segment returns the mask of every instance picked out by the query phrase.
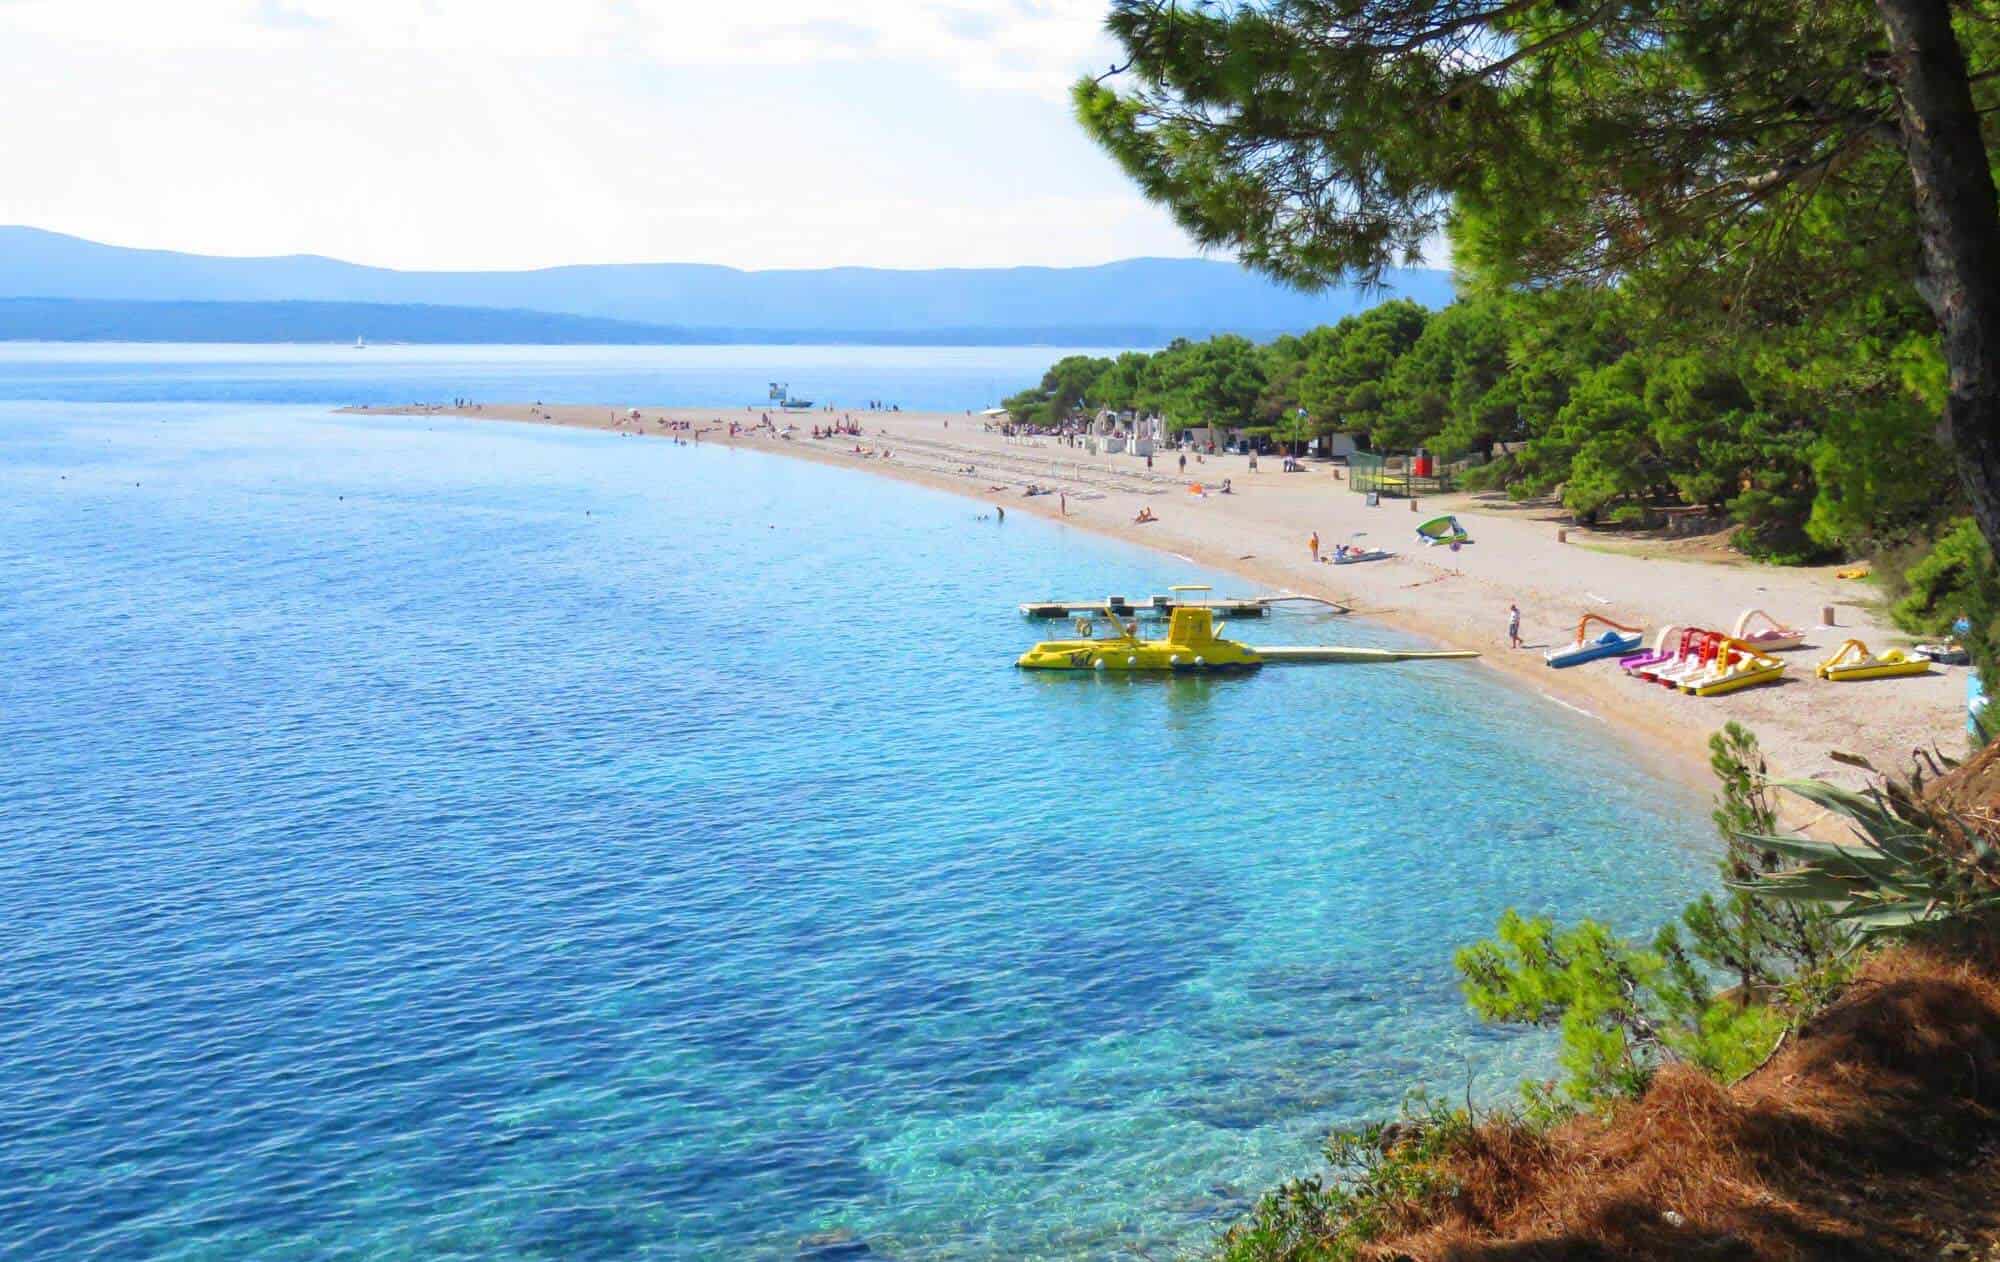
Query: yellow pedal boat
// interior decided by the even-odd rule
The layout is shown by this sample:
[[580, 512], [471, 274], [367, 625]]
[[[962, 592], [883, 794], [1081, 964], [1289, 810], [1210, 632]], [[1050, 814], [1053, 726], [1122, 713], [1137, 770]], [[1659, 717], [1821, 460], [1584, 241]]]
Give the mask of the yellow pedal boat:
[[[1222, 638], [1208, 608], [1176, 608], [1172, 612], [1164, 638], [1153, 640], [1140, 639], [1135, 624], [1123, 621], [1107, 607], [1103, 614], [1112, 632], [1106, 637], [1040, 642], [1019, 657], [1017, 666], [1025, 669], [1148, 672], [1178, 671], [1203, 672], [1254, 670], [1264, 663], [1257, 651], [1242, 643]], [[1078, 618], [1080, 631], [1093, 627], [1093, 619]]]
[[1719, 646], [1715, 663], [1678, 680], [1676, 684], [1683, 692], [1700, 697], [1718, 696], [1758, 685], [1776, 682], [1784, 673], [1785, 663], [1753, 645], [1734, 638], [1725, 638]]
[[1830, 657], [1818, 664], [1816, 674], [1821, 678], [1834, 681], [1854, 680], [1928, 674], [1932, 664], [1929, 659], [1906, 652], [1899, 648], [1889, 649], [1879, 657], [1872, 655], [1865, 644], [1859, 640], [1849, 639]]

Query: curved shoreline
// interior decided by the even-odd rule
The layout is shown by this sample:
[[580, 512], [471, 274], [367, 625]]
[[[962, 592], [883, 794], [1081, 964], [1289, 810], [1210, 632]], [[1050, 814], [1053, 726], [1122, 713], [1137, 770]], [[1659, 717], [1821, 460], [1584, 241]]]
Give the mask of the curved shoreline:
[[[851, 468], [997, 505], [1149, 548], [1259, 585], [1337, 600], [1362, 615], [1450, 647], [1479, 651], [1480, 662], [1549, 700], [1604, 723], [1615, 748], [1705, 795], [1712, 787], [1706, 743], [1710, 733], [1732, 718], [1756, 731], [1775, 772], [1853, 782], [1857, 773], [1826, 756], [1831, 749], [1860, 754], [1886, 769], [1900, 769], [1915, 747], [1962, 748], [1964, 677], [1956, 668], [1924, 678], [1835, 685], [1811, 678], [1811, 664], [1850, 634], [1876, 644], [1898, 634], [1860, 600], [1873, 590], [1833, 579], [1832, 568], [1798, 569], [1653, 557], [1558, 541], [1554, 524], [1518, 508], [1453, 496], [1369, 507], [1324, 465], [1285, 475], [1271, 458], [1253, 473], [1242, 456], [1217, 456], [1191, 464], [1183, 477], [1173, 457], [1159, 457], [1150, 471], [1135, 457], [1094, 455], [1046, 440], [1014, 441], [982, 430], [979, 417], [961, 414], [876, 412], [772, 414], [799, 427], [788, 438], [760, 430], [729, 437], [729, 423], [756, 424], [766, 411], [670, 407], [610, 408], [599, 405], [484, 404], [472, 406], [353, 407], [340, 411], [369, 415], [450, 416], [607, 430], [655, 440], [669, 436]], [[1837, 607], [1836, 624], [1808, 636], [1809, 648], [1790, 653], [1785, 684], [1700, 700], [1629, 680], [1602, 664], [1551, 671], [1537, 652], [1509, 650], [1503, 629], [1510, 599], [1523, 608], [1523, 640], [1534, 649], [1568, 640], [1581, 613], [1596, 611], [1656, 628], [1685, 618], [1726, 627], [1744, 608], [1761, 607], [1796, 625], [1813, 626], [1823, 605]], [[1342, 568], [1312, 563], [1306, 540], [1316, 530], [1327, 549], [1358, 535], [1397, 554], [1389, 560]], [[1443, 511], [1459, 514], [1476, 542], [1456, 553], [1418, 547], [1412, 526]], [[810, 438], [811, 427], [850, 417], [865, 431], [861, 437]], [[1195, 496], [1190, 484], [1227, 477], [1233, 493]], [[1092, 593], [1018, 593], [1008, 598], [1087, 597]], [[1062, 493], [1023, 496], [1028, 481]], [[1139, 508], [1151, 507], [1158, 521], [1134, 524]]]

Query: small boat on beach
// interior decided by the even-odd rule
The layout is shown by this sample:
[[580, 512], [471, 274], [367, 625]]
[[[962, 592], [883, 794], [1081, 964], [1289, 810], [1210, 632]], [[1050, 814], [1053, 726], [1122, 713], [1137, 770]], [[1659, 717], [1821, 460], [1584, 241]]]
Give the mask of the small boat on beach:
[[1832, 655], [1818, 664], [1815, 674], [1831, 682], [1929, 674], [1932, 666], [1931, 659], [1896, 648], [1889, 649], [1878, 657], [1871, 653], [1865, 643], [1857, 639], [1849, 639]]
[[[1568, 667], [1608, 657], [1621, 657], [1629, 654], [1643, 643], [1643, 629], [1617, 623], [1598, 614], [1586, 613], [1578, 622], [1575, 643], [1544, 653], [1546, 664], [1553, 668]], [[1607, 629], [1594, 639], [1585, 640], [1592, 622], [1603, 624]]]
[[1446, 514], [1419, 524], [1415, 529], [1419, 541], [1428, 545], [1457, 545], [1471, 542], [1470, 535], [1453, 515]]
[[[1799, 648], [1804, 642], [1805, 631], [1784, 625], [1760, 609], [1752, 608], [1740, 615], [1731, 632], [1732, 638], [1767, 651], [1781, 651]], [[1750, 629], [1758, 619], [1766, 625], [1754, 632]]]
[[1700, 627], [1667, 628], [1668, 634], [1656, 648], [1656, 653], [1634, 655], [1634, 659], [1626, 669], [1630, 676], [1647, 682], [1661, 683], [1664, 677], [1685, 667], [1692, 661], [1703, 639], [1718, 634]]
[[1637, 677], [1671, 688], [1679, 688], [1686, 680], [1710, 670], [1727, 637], [1718, 632], [1701, 628], [1688, 628], [1683, 631], [1679, 648], [1671, 660], [1633, 672]]
[[1701, 697], [1720, 695], [1759, 685], [1777, 682], [1785, 671], [1785, 663], [1761, 649], [1732, 638], [1723, 637], [1713, 658], [1707, 667], [1683, 678], [1678, 685], [1684, 692]]
[[1970, 653], [1961, 643], [1947, 642], [1919, 644], [1914, 647], [1913, 652], [1940, 665], [1970, 665]]
[[1669, 624], [1662, 628], [1657, 634], [1652, 648], [1620, 658], [1619, 667], [1629, 675], [1641, 675], [1649, 669], [1662, 666], [1676, 659], [1679, 653], [1679, 636], [1683, 629]]
[[1366, 549], [1348, 548], [1344, 550], [1338, 550], [1326, 559], [1333, 565], [1347, 565], [1387, 559], [1395, 554], [1383, 549]]

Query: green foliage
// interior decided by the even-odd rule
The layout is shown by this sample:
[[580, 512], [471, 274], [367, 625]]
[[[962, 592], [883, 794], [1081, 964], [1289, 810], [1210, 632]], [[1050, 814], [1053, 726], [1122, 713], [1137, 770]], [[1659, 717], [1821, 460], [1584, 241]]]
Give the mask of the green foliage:
[[[1769, 996], [1800, 976], [1813, 974], [1840, 957], [1850, 937], [1822, 908], [1757, 897], [1744, 883], [1777, 870], [1783, 861], [1779, 854], [1753, 840], [1777, 832], [1776, 804], [1756, 737], [1733, 720], [1709, 739], [1710, 765], [1721, 787], [1718, 803], [1712, 817], [1726, 850], [1717, 865], [1726, 887], [1722, 897], [1706, 893], [1682, 910], [1679, 929], [1687, 934], [1686, 952], [1734, 981], [1743, 995]], [[1677, 929], [1669, 925], [1664, 940], [1670, 955], [1681, 948]]]
[[[1461, 4], [1454, 0], [1307, 0], [1189, 5], [1113, 0], [1109, 28], [1126, 50], [1127, 71], [1075, 87], [1081, 126], [1202, 243], [1231, 248], [1250, 265], [1305, 285], [1378, 275], [1448, 231], [1462, 301], [1413, 329], [1413, 341], [1356, 336], [1353, 320], [1270, 356], [1264, 420], [1303, 403], [1321, 430], [1358, 429], [1379, 449], [1458, 453], [1505, 440], [1529, 448], [1479, 480], [1523, 497], [1554, 492], [1584, 518], [1676, 502], [1727, 510], [1745, 553], [1786, 563], [1813, 561], [1925, 537], [1965, 504], [1937, 429], [1947, 381], [1933, 317], [1912, 283], [1920, 253], [1909, 162], [1896, 141], [1899, 110], [1891, 75], [1879, 74], [1882, 19], [1869, 4], [1800, 5], [1784, 0], [1703, 0], [1647, 5]], [[1979, 109], [2000, 110], [2000, 26], [1966, 20], [1957, 27]]]
[[1508, 335], [1500, 301], [1474, 298], [1456, 303], [1431, 316], [1414, 342], [1394, 363], [1384, 382], [1380, 422], [1372, 439], [1386, 451], [1427, 447], [1449, 458], [1523, 436], [1515, 395], [1508, 377]]
[[[1759, 1065], [1795, 1017], [1809, 1012], [1845, 974], [1844, 954], [1854, 940], [1850, 925], [1834, 911], [1773, 895], [1789, 843], [1776, 839], [1777, 809], [1757, 740], [1732, 722], [1710, 740], [1711, 765], [1721, 789], [1712, 818], [1727, 847], [1718, 865], [1726, 887], [1722, 897], [1707, 893], [1684, 908], [1678, 922], [1666, 926], [1643, 948], [1588, 920], [1566, 929], [1510, 911], [1503, 916], [1494, 939], [1462, 949], [1455, 958], [1473, 1010], [1488, 1020], [1557, 1027], [1561, 1035], [1560, 1063], [1566, 1075], [1554, 1088], [1530, 1087], [1530, 1107], [1538, 1112], [1595, 1104], [1640, 1090], [1663, 1058], [1680, 1058], [1728, 1082]], [[1734, 984], [1719, 992], [1718, 977]]]
[[1044, 375], [1038, 386], [1018, 393], [1003, 400], [1003, 405], [1016, 420], [1030, 424], [1054, 424], [1062, 422], [1088, 401], [1092, 387], [1114, 365], [1112, 360], [1083, 356], [1068, 356], [1056, 362]]
[[1663, 1058], [1678, 1057], [1726, 1079], [1744, 1074], [1764, 1058], [1788, 1023], [1783, 1012], [1740, 995], [1716, 996], [1669, 928], [1649, 948], [1632, 944], [1593, 920], [1558, 929], [1548, 918], [1524, 918], [1510, 909], [1501, 919], [1494, 939], [1461, 949], [1454, 957], [1468, 1002], [1481, 1017], [1493, 1021], [1554, 1027], [1561, 1033], [1558, 1061], [1565, 1075], [1553, 1088], [1531, 1084], [1526, 1093], [1532, 1111], [1540, 1116], [1640, 1093]]
[[1810, 421], [1814, 439], [1808, 453], [1818, 491], [1806, 528], [1820, 546], [1877, 547], [1936, 532], [1958, 502], [1956, 473], [1937, 433], [1944, 396], [1936, 337], [1916, 330], [1921, 318], [1909, 308], [1868, 302], [1852, 312], [1831, 312], [1824, 328], [1762, 359], [1760, 366], [1775, 393], [1787, 394], [1784, 405]]
[[[1420, 252], [1427, 238], [1449, 228], [1459, 269], [1497, 284], [1669, 274], [1679, 292], [1765, 315], [1761, 296], [1809, 283], [1826, 292], [1853, 276], [1891, 270], [1906, 284], [1914, 260], [1909, 171], [1896, 143], [1897, 105], [1891, 78], [1872, 69], [1884, 39], [1880, 17], [1869, 4], [1800, 5], [1787, 0], [1684, 0], [1663, 4], [1582, 5], [1566, 0], [1480, 5], [1448, 0], [1286, 0], [1230, 6], [1114, 0], [1108, 27], [1125, 47], [1128, 72], [1077, 84], [1073, 102], [1082, 127], [1203, 244], [1230, 247], [1252, 265], [1303, 284], [1377, 273]], [[1995, 36], [1970, 22], [1960, 27], [1980, 105], [1991, 107]], [[1815, 251], [1811, 269], [1792, 269], [1793, 240], [1816, 234], [1840, 238], [1840, 248]], [[1703, 281], [1727, 273], [1733, 284], [1710, 291]]]
[[1143, 352], [1128, 351], [1120, 354], [1098, 376], [1087, 389], [1087, 400], [1092, 406], [1121, 411], [1150, 409], [1153, 405], [1148, 389], [1149, 381], [1147, 373], [1152, 357]]
[[1915, 634], [1945, 635], [1961, 614], [1969, 615], [1974, 608], [1990, 609], [1995, 581], [1994, 559], [1982, 535], [1970, 518], [1963, 518], [1937, 540], [1934, 546], [1902, 575], [1906, 593], [1892, 605], [1892, 616], [1900, 627]]
[[1890, 609], [1897, 626], [1914, 634], [1938, 637], [1955, 636], [1954, 625], [1962, 615], [1971, 628], [1962, 638], [1990, 693], [2000, 691], [2000, 574], [1985, 538], [1970, 517], [1959, 520], [1906, 569], [1886, 576], [1903, 590]]
[[[1532, 496], [1561, 489], [1564, 504], [1584, 520], [1646, 526], [1664, 505], [1682, 504], [1721, 509], [1737, 524], [1736, 545], [1752, 556], [1780, 563], [1809, 563], [1839, 552], [1923, 535], [1955, 507], [1948, 461], [1935, 439], [1936, 407], [1912, 391], [1932, 391], [1922, 338], [1893, 350], [1875, 335], [1858, 335], [1861, 350], [1825, 332], [1787, 328], [1766, 337], [1718, 344], [1704, 324], [1665, 325], [1636, 294], [1565, 289], [1467, 297], [1435, 314], [1403, 301], [1259, 347], [1230, 335], [1103, 359], [1072, 356], [1051, 367], [1038, 386], [1006, 400], [1025, 421], [1057, 422], [1076, 409], [1105, 407], [1163, 413], [1175, 429], [1204, 424], [1256, 428], [1293, 447], [1335, 430], [1356, 432], [1365, 447], [1393, 452], [1423, 448], [1448, 457], [1506, 442], [1524, 448], [1475, 472], [1466, 485]], [[1869, 305], [1869, 315], [1905, 328], [1912, 314]], [[1654, 333], [1642, 346], [1632, 335], [1639, 325]]]
[[1335, 324], [1327, 336], [1315, 342], [1299, 386], [1299, 399], [1325, 432], [1353, 432], [1371, 436], [1365, 446], [1381, 446], [1373, 434], [1387, 425], [1391, 370], [1418, 342], [1429, 318], [1426, 309], [1406, 300], [1385, 303]]
[[1746, 1004], [1725, 1000], [1708, 1002], [1695, 1009], [1695, 1026], [1683, 1036], [1672, 1032], [1669, 1040], [1675, 1051], [1689, 1063], [1722, 1082], [1732, 1082], [1750, 1073], [1767, 1059], [1792, 1022], [1786, 1011], [1776, 1005]]
[[1761, 900], [1821, 908], [1831, 922], [1861, 938], [1943, 932], [2000, 924], [2000, 848], [1991, 836], [1993, 826], [1927, 805], [1915, 784], [1886, 779], [1862, 793], [1814, 780], [1777, 781], [1773, 784], [1848, 821], [1855, 840], [1836, 843], [1811, 838], [1753, 834], [1745, 842], [1789, 859], [1794, 866], [1748, 874], [1730, 884]]
[[1456, 1192], [1447, 1162], [1466, 1148], [1474, 1133], [1470, 1112], [1447, 1107], [1416, 1092], [1405, 1102], [1399, 1120], [1336, 1131], [1326, 1141], [1324, 1155], [1336, 1173], [1334, 1178], [1314, 1177], [1290, 1181], [1262, 1198], [1248, 1217], [1229, 1228], [1216, 1251], [1219, 1262], [1346, 1262], [1424, 1205]]
[[1641, 1090], [1663, 1045], [1651, 1002], [1666, 968], [1660, 955], [1625, 943], [1604, 925], [1588, 920], [1560, 931], [1546, 918], [1524, 918], [1510, 908], [1500, 919], [1494, 939], [1459, 949], [1454, 958], [1468, 1003], [1484, 1020], [1559, 1027], [1562, 1037], [1558, 1061], [1567, 1074], [1561, 1089], [1569, 1099], [1586, 1104]]
[[[1667, 502], [1726, 508], [1751, 554], [1791, 562], [1944, 536], [1915, 568], [1897, 617], [1931, 630], [1965, 607], [1988, 678], [2000, 611], [1992, 552], [1946, 522], [1967, 507], [1936, 431], [1947, 379], [1933, 320], [1915, 293], [1921, 250], [1900, 80], [1911, 60], [1888, 57], [1878, 5], [1726, 0], [1601, 5], [1563, 0], [1282, 0], [1228, 4], [1114, 0], [1108, 26], [1125, 50], [1120, 71], [1075, 85], [1075, 110], [1084, 129], [1203, 245], [1230, 248], [1249, 265], [1305, 285], [1379, 276], [1448, 230], [1466, 308], [1463, 331], [1434, 314], [1388, 365], [1354, 356], [1372, 375], [1355, 377], [1339, 329], [1290, 349], [1266, 407], [1303, 403], [1322, 428], [1357, 428], [1395, 447], [1524, 442], [1480, 477], [1522, 496], [1560, 491], [1575, 513], [1628, 516]], [[1468, 1000], [1486, 1017], [1559, 1028], [1565, 1080], [1542, 1104], [1593, 1103], [1642, 1083], [1660, 1059], [1675, 1055], [1727, 1077], [1756, 1064], [1779, 1031], [1841, 977], [1840, 952], [1855, 935], [1919, 931], [2000, 914], [1993, 847], [1972, 822], [1938, 814], [1894, 783], [1863, 795], [1816, 783], [1785, 786], [1853, 821], [1859, 842], [1843, 846], [1778, 835], [1755, 742], [1727, 729], [1714, 746], [1729, 893], [1699, 901], [1643, 948], [1588, 920], [1568, 928], [1507, 913], [1494, 939], [1458, 954]], [[1986, 120], [2000, 110], [2000, 29], [1984, 5], [1952, 6], [1974, 111]], [[1493, 303], [1504, 343], [1498, 375], [1475, 305]], [[1952, 366], [1975, 394], [1994, 366], [1961, 350]], [[1347, 1256], [1296, 1244], [1243, 1258]], [[1958, 202], [1990, 221], [1978, 189]]]
[[1193, 426], [1241, 427], [1255, 423], [1257, 405], [1266, 383], [1257, 347], [1242, 336], [1222, 335], [1198, 343], [1180, 340], [1153, 356], [1145, 371], [1146, 397], [1176, 431]]

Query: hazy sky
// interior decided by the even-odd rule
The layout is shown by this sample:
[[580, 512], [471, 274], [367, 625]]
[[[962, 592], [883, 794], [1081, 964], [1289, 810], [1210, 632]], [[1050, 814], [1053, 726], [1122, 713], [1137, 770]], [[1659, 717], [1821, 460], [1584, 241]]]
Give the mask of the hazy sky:
[[0, 109], [9, 120], [0, 218], [123, 244], [241, 255], [313, 252], [395, 267], [494, 268], [591, 261], [708, 261], [741, 266], [1082, 264], [1135, 255], [1195, 253], [1164, 213], [1145, 203], [1069, 119], [1066, 91], [1075, 76], [1111, 62], [1101, 0], [537, 0], [0, 0]]

